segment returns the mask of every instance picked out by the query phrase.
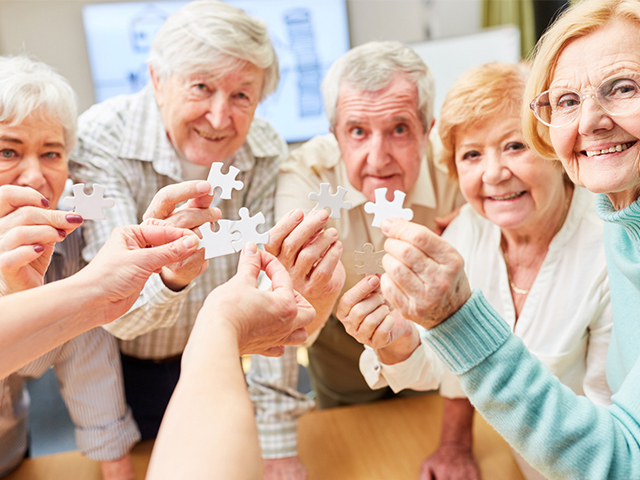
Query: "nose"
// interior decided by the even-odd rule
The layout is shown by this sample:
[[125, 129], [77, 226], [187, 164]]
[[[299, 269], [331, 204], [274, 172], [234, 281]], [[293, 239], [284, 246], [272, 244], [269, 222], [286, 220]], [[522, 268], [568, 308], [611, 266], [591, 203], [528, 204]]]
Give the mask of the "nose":
[[579, 121], [578, 130], [581, 135], [590, 135], [599, 130], [608, 130], [613, 128], [613, 121], [609, 115], [600, 106], [591, 94], [588, 98], [584, 98], [581, 105], [581, 109], [579, 113]]
[[46, 184], [46, 179], [43, 173], [41, 163], [37, 156], [33, 155], [28, 155], [23, 157], [20, 163], [20, 168], [18, 176], [14, 184], [21, 186], [27, 186], [38, 190]]
[[505, 181], [509, 180], [512, 174], [500, 152], [490, 152], [485, 154], [484, 162], [485, 166], [482, 177], [484, 183], [492, 185], [497, 185]]
[[216, 130], [222, 130], [229, 126], [231, 122], [230, 115], [231, 112], [228, 98], [221, 94], [216, 94], [212, 96], [210, 109], [206, 116], [206, 118], [211, 125]]
[[389, 147], [386, 136], [384, 134], [377, 132], [373, 132], [371, 135], [371, 139], [369, 143], [369, 150], [367, 156], [367, 163], [373, 167], [374, 171], [380, 171], [390, 162]]

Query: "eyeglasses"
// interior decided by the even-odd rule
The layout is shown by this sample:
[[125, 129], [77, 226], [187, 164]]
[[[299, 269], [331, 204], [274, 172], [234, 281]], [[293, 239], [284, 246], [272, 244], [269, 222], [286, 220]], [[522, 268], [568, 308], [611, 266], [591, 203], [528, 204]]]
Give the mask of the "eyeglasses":
[[593, 93], [584, 93], [572, 89], [560, 87], [550, 89], [540, 94], [530, 103], [530, 107], [537, 119], [549, 127], [564, 127], [574, 121], [579, 115], [585, 99], [592, 97], [603, 111], [612, 116], [626, 115], [634, 112], [640, 108], [640, 73], [626, 73], [616, 75], [605, 80], [596, 87]]

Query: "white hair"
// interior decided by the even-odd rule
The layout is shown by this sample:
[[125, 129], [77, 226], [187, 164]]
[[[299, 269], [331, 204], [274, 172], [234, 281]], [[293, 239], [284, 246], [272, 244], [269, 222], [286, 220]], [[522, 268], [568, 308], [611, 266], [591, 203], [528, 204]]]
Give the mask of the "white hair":
[[35, 112], [41, 115], [44, 120], [57, 120], [63, 128], [66, 152], [70, 151], [76, 143], [77, 115], [77, 103], [76, 94], [66, 79], [57, 73], [50, 66], [21, 54], [20, 56], [0, 56], [0, 122], [12, 125], [18, 125]]
[[269, 38], [266, 24], [238, 8], [217, 0], [197, 0], [190, 3], [169, 17], [158, 31], [152, 44], [148, 63], [160, 79], [164, 80], [174, 73], [189, 74], [211, 69], [213, 64], [217, 73], [225, 73], [238, 67], [244, 62], [248, 62], [264, 70], [264, 82], [261, 94], [262, 100], [276, 89], [279, 78], [279, 72], [277, 56]]
[[411, 49], [398, 42], [390, 41], [379, 42], [375, 41], [366, 43], [352, 49], [341, 57], [331, 66], [321, 85], [326, 114], [332, 127], [335, 128], [336, 118], [336, 109], [341, 86], [346, 85], [357, 90], [373, 92], [386, 88], [399, 73], [415, 84], [417, 91], [417, 106], [420, 119], [426, 132], [428, 132], [433, 119], [433, 115], [435, 91], [435, 82], [431, 71], [418, 55]]

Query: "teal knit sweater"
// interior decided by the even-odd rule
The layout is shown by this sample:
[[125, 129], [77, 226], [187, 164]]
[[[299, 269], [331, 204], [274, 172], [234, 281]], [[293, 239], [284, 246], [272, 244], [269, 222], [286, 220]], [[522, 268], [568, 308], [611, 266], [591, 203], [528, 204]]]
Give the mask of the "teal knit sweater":
[[598, 214], [605, 222], [605, 240], [614, 324], [607, 362], [607, 379], [614, 394], [611, 408], [598, 407], [561, 384], [526, 348], [518, 337], [510, 333], [506, 323], [498, 316], [479, 291], [474, 291], [472, 296], [459, 311], [442, 324], [428, 333], [427, 340], [455, 374], [459, 375], [462, 385], [475, 407], [526, 460], [551, 479], [573, 479], [596, 480], [605, 479], [640, 480], [640, 339], [640, 200], [621, 211], [615, 211], [607, 196], [599, 195], [596, 206]]

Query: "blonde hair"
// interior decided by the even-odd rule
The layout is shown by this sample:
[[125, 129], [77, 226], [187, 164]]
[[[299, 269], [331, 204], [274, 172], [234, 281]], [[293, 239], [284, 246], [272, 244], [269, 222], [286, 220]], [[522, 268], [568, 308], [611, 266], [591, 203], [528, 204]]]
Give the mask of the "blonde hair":
[[543, 157], [551, 159], [557, 157], [550, 140], [548, 127], [537, 120], [529, 108], [529, 103], [538, 95], [548, 89], [552, 79], [557, 61], [564, 48], [572, 41], [585, 36], [617, 20], [626, 20], [640, 24], [640, 2], [636, 0], [585, 0], [574, 5], [565, 11], [542, 37], [535, 48], [535, 58], [525, 90], [522, 111], [522, 127], [524, 136], [530, 147]]
[[491, 63], [468, 70], [456, 80], [447, 94], [441, 110], [438, 125], [438, 131], [443, 145], [440, 161], [446, 166], [451, 177], [457, 178], [457, 170], [455, 162], [455, 151], [456, 135], [468, 128], [480, 122], [495, 118], [503, 117], [511, 112], [518, 113], [522, 102], [522, 97], [527, 77], [527, 72], [524, 64], [517, 65], [498, 63]]

